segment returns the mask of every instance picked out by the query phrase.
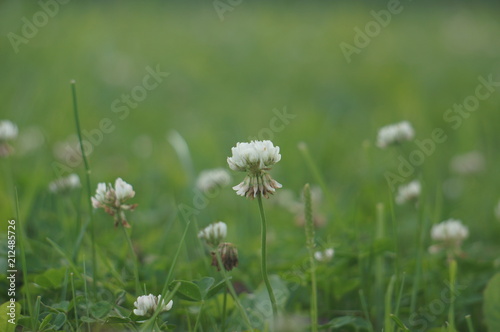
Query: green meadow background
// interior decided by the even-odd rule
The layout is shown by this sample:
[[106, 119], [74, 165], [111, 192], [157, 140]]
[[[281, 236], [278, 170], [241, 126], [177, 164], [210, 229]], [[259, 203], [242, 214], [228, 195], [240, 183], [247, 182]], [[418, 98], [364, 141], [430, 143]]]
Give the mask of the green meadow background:
[[[74, 1], [60, 5], [57, 13], [15, 52], [8, 35], [22, 35], [23, 17], [29, 20], [42, 8], [36, 1], [0, 1], [0, 119], [8, 119], [18, 124], [20, 137], [12, 143], [17, 153], [0, 161], [1, 254], [6, 255], [7, 219], [16, 218], [24, 230], [28, 280], [18, 275], [18, 299], [25, 308], [26, 286], [48, 306], [71, 298], [68, 292], [63, 299], [65, 261], [47, 241], [48, 237], [71, 254], [81, 226], [88, 218], [85, 188], [63, 197], [49, 193], [47, 184], [59, 176], [63, 162], [55, 154], [56, 145], [76, 133], [69, 81], [75, 79], [82, 130], [92, 133], [106, 117], [114, 128], [93, 144], [90, 159], [92, 191], [99, 182], [113, 182], [119, 176], [135, 187], [137, 210], [127, 215], [132, 226], [132, 239], [141, 262], [140, 277], [150, 293], [159, 294], [185, 225], [177, 206], [198, 204], [193, 187], [195, 176], [206, 168], [226, 167], [233, 145], [257, 137], [271, 140], [281, 148], [282, 159], [274, 168], [271, 175], [298, 199], [305, 183], [325, 184], [328, 190], [315, 210], [326, 217], [326, 224], [315, 232], [319, 247], [335, 247], [335, 259], [318, 269], [320, 322], [324, 324], [339, 316], [364, 317], [358, 291], [364, 291], [375, 330], [381, 331], [385, 291], [391, 275], [407, 275], [402, 290], [400, 317], [408, 324], [409, 308], [418, 252], [422, 254], [422, 277], [418, 290], [418, 308], [426, 308], [441, 292], [448, 274], [445, 256], [426, 253], [432, 242], [428, 234], [432, 224], [450, 218], [461, 219], [471, 232], [463, 246], [464, 256], [458, 259], [458, 283], [467, 285], [454, 306], [458, 331], [466, 331], [465, 315], [471, 315], [476, 331], [486, 331], [483, 312], [483, 291], [488, 280], [499, 270], [500, 225], [493, 212], [499, 199], [500, 95], [499, 87], [455, 129], [442, 118], [445, 112], [475, 92], [480, 76], [500, 82], [500, 8], [493, 2], [401, 2], [402, 11], [347, 62], [339, 44], [354, 44], [355, 31], [374, 19], [370, 11], [387, 10], [387, 2], [253, 2], [247, 0], [235, 5], [220, 18], [212, 2]], [[309, 303], [308, 274], [302, 267], [307, 260], [304, 230], [296, 225], [294, 214], [277, 203], [280, 193], [264, 202], [269, 221], [269, 272], [285, 280], [291, 292], [284, 312], [307, 322]], [[261, 283], [258, 203], [236, 196], [229, 185], [202, 207], [196, 217], [199, 228], [221, 219], [229, 225], [228, 240], [239, 248], [240, 264], [231, 275], [240, 292], [253, 292]], [[405, 182], [420, 178], [425, 192], [418, 209], [410, 205], [396, 206], [384, 174], [398, 171], [398, 156], [405, 158], [418, 147], [413, 141], [385, 151], [374, 146], [379, 127], [404, 120], [412, 122], [418, 140], [428, 139], [435, 128], [442, 128], [447, 136]], [[134, 293], [130, 259], [122, 232], [114, 229], [112, 219], [101, 211], [94, 212], [99, 274], [103, 281], [101, 298], [115, 304], [120, 289], [128, 292], [121, 306], [133, 310]], [[220, 278], [197, 240], [194, 224], [189, 232], [173, 277], [178, 279]], [[113, 110], [113, 102], [142, 83], [149, 66], [170, 74], [123, 118]], [[453, 156], [475, 150], [482, 152], [486, 161], [485, 171], [465, 177], [451, 173], [449, 163]], [[186, 331], [186, 317], [195, 317], [190, 304], [175, 298], [169, 322]], [[382, 239], [375, 241], [376, 203], [384, 204], [386, 231]], [[190, 163], [181, 158], [169, 140], [175, 131], [187, 142]], [[277, 110], [291, 115], [288, 123], [269, 137], [266, 133]], [[90, 238], [86, 235], [75, 263], [90, 270]], [[383, 258], [383, 289], [374, 286], [374, 260]], [[428, 328], [446, 326], [447, 307], [428, 320]], [[297, 144], [305, 142], [320, 177], [315, 175]], [[217, 331], [215, 320], [207, 315], [201, 318], [205, 331]], [[456, 185], [452, 197], [443, 194], [443, 184], [451, 179]], [[53, 271], [53, 282], [36, 282], [48, 270]], [[70, 169], [84, 179], [84, 169], [81, 163]], [[19, 216], [15, 212], [14, 186], [19, 198]], [[232, 172], [234, 186], [245, 176]], [[417, 237], [420, 224], [424, 235], [419, 247]], [[347, 325], [333, 331], [355, 330]], [[2, 303], [8, 300], [7, 292], [1, 292]], [[286, 279], [299, 274], [301, 282]], [[67, 321], [76, 326], [71, 311]], [[6, 259], [1, 260], [2, 273], [6, 268]], [[42, 307], [41, 318], [51, 310]], [[3, 276], [0, 285], [8, 286]]]

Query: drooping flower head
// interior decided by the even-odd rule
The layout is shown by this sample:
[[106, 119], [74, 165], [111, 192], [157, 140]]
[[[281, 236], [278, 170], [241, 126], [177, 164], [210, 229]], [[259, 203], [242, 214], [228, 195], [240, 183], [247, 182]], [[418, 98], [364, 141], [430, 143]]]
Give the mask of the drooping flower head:
[[94, 208], [103, 208], [105, 212], [114, 217], [115, 221], [115, 227], [121, 222], [124, 227], [130, 227], [125, 217], [124, 210], [134, 210], [138, 204], [125, 204], [126, 201], [135, 196], [135, 192], [132, 186], [124, 181], [120, 178], [117, 177], [114, 188], [111, 184], [99, 183], [97, 187], [95, 196], [91, 198], [92, 204]]
[[460, 220], [453, 219], [449, 219], [433, 226], [431, 230], [431, 238], [439, 243], [428, 249], [433, 253], [438, 252], [442, 249], [448, 249], [448, 252], [450, 255], [460, 253], [460, 247], [463, 241], [468, 237], [469, 233], [468, 228], [462, 224]]
[[0, 123], [0, 157], [7, 157], [13, 152], [13, 148], [7, 142], [16, 139], [18, 134], [18, 129], [15, 124], [8, 120], [2, 120]]
[[403, 204], [407, 202], [412, 202], [417, 201], [420, 195], [421, 191], [421, 186], [419, 181], [418, 180], [414, 180], [406, 185], [399, 186], [398, 191], [398, 193], [395, 200], [397, 204]]
[[135, 315], [140, 316], [151, 316], [156, 310], [160, 305], [162, 311], [168, 311], [172, 308], [173, 304], [172, 300], [165, 304], [160, 295], [157, 297], [151, 294], [147, 295], [139, 296], [134, 303], [135, 308], [136, 307], [133, 311]]
[[334, 256], [334, 249], [332, 248], [328, 248], [323, 251], [316, 251], [314, 254], [315, 259], [319, 261], [320, 262], [327, 262], [331, 260]]
[[391, 145], [399, 144], [405, 141], [412, 140], [415, 134], [414, 129], [408, 121], [404, 121], [399, 123], [388, 125], [381, 128], [378, 133], [377, 142], [377, 146], [381, 148], [385, 148]]
[[225, 238], [227, 234], [227, 226], [224, 222], [220, 221], [219, 222], [211, 224], [202, 230], [198, 234], [198, 238], [205, 240], [209, 246], [213, 247], [217, 247]]
[[231, 177], [228, 171], [221, 168], [216, 169], [206, 170], [201, 172], [197, 179], [196, 183], [196, 187], [201, 191], [206, 193], [216, 188], [226, 187], [231, 181]]
[[283, 186], [273, 179], [267, 171], [271, 170], [272, 166], [281, 160], [281, 156], [279, 152], [279, 147], [275, 147], [271, 141], [267, 140], [263, 141], [252, 141], [249, 143], [237, 143], [236, 147], [232, 147], [232, 157], [228, 157], [227, 161], [230, 168], [235, 171], [247, 172], [245, 179], [238, 185], [232, 188], [241, 196], [245, 196], [252, 199], [260, 195], [268, 198], [268, 194], [273, 194], [277, 188], [281, 188]]
[[[238, 251], [235, 245], [225, 242], [227, 243], [220, 243], [216, 249], [221, 257], [221, 261], [226, 271], [231, 271], [233, 268], [238, 266]], [[212, 252], [212, 266], [216, 266], [219, 272], [221, 269], [220, 265], [219, 265], [216, 252]]]
[[72, 190], [81, 187], [80, 179], [78, 175], [73, 173], [65, 177], [60, 178], [49, 183], [49, 190], [53, 193], [67, 193]]

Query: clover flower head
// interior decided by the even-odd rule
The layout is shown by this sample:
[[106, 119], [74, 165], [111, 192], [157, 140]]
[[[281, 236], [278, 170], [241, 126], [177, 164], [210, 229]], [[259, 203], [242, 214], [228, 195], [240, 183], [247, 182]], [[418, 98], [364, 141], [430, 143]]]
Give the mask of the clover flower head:
[[433, 240], [440, 241], [462, 241], [468, 237], [469, 233], [468, 228], [462, 224], [461, 220], [449, 219], [433, 226], [431, 230], [431, 236]]
[[105, 212], [114, 217], [116, 226], [121, 222], [124, 227], [130, 227], [125, 217], [124, 210], [134, 210], [137, 206], [137, 204], [125, 204], [126, 201], [135, 196], [135, 192], [132, 186], [124, 181], [120, 178], [117, 177], [114, 188], [111, 184], [99, 183], [97, 187], [95, 196], [91, 198], [92, 204], [94, 208], [103, 208]]
[[18, 129], [15, 124], [8, 120], [2, 120], [0, 123], [0, 157], [7, 157], [12, 154], [14, 149], [7, 142], [16, 138], [18, 134]]
[[68, 175], [67, 177], [63, 177], [55, 180], [49, 183], [49, 190], [53, 193], [67, 193], [72, 190], [81, 187], [80, 179], [78, 175], [73, 173], [73, 174]]
[[0, 122], [0, 141], [8, 141], [17, 138], [18, 132], [18, 127], [12, 122], [8, 120], [3, 120], [1, 121]]
[[[235, 245], [231, 243], [220, 243], [216, 249], [220, 255], [223, 266], [226, 271], [231, 271], [233, 268], [238, 266], [238, 251]], [[221, 269], [220, 265], [219, 265], [216, 252], [212, 252], [212, 266], [216, 266], [219, 272]]]
[[334, 255], [334, 249], [332, 248], [328, 248], [322, 251], [317, 251], [314, 253], [314, 257], [317, 261], [322, 262], [327, 262], [333, 259]]
[[378, 133], [377, 142], [377, 146], [380, 148], [385, 148], [391, 145], [399, 144], [404, 141], [408, 141], [414, 138], [415, 133], [413, 128], [408, 121], [404, 121], [399, 123], [388, 125], [381, 128]]
[[395, 200], [397, 204], [403, 204], [407, 202], [417, 201], [420, 195], [421, 191], [421, 186], [419, 181], [418, 180], [414, 180], [406, 185], [399, 186], [398, 191], [398, 193]]
[[232, 188], [241, 196], [245, 196], [252, 199], [260, 195], [268, 198], [269, 194], [273, 194], [277, 189], [283, 186], [273, 179], [267, 171], [271, 170], [272, 166], [281, 160], [281, 156], [279, 152], [279, 147], [275, 147], [271, 141], [267, 140], [263, 141], [252, 141], [249, 143], [237, 143], [236, 147], [232, 147], [232, 156], [226, 159], [230, 168], [235, 171], [247, 172], [245, 179], [238, 185]]
[[467, 175], [479, 173], [485, 169], [485, 159], [482, 153], [478, 151], [473, 151], [453, 157], [450, 163], [450, 168], [454, 173], [463, 175]]
[[469, 231], [467, 227], [463, 225], [461, 221], [454, 219], [449, 219], [433, 226], [431, 230], [431, 238], [439, 243], [434, 245], [429, 248], [429, 252], [433, 253], [437, 253], [443, 249], [448, 249], [448, 253], [449, 257], [455, 254], [460, 254], [461, 252], [460, 247], [462, 243], [469, 235]]
[[155, 296], [151, 294], [147, 295], [139, 296], [134, 303], [135, 308], [136, 307], [133, 311], [135, 315], [140, 316], [151, 316], [157, 309], [159, 305], [162, 311], [168, 311], [172, 308], [173, 304], [172, 300], [165, 304], [163, 300], [161, 299], [161, 295]]
[[279, 151], [279, 147], [275, 147], [271, 141], [266, 140], [264, 141], [251, 141], [250, 143], [242, 142], [244, 143], [239, 142], [236, 146], [231, 149], [232, 153], [232, 157], [228, 157], [227, 160], [230, 168], [235, 171], [254, 172], [258, 172], [261, 170], [270, 170], [274, 164], [280, 161], [281, 157]]
[[208, 226], [202, 230], [198, 234], [198, 238], [203, 239], [207, 242], [208, 245], [215, 247], [219, 245], [225, 238], [227, 234], [227, 226], [225, 222], [219, 221], [220, 222], [213, 223]]
[[216, 188], [221, 188], [226, 186], [231, 182], [231, 177], [228, 171], [222, 168], [218, 168], [216, 169], [206, 170], [201, 172], [197, 179], [196, 183], [196, 187], [201, 191], [206, 193]]

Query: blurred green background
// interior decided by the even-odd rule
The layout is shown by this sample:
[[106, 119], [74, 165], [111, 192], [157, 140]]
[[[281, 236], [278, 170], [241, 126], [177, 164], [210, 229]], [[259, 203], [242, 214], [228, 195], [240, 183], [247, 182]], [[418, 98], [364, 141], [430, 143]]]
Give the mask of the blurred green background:
[[[462, 219], [471, 229], [468, 252], [488, 266], [478, 287], [478, 293], [494, 267], [489, 263], [498, 256], [498, 237], [500, 225], [492, 212], [499, 195], [500, 91], [495, 91], [455, 130], [442, 118], [446, 110], [475, 92], [479, 76], [500, 80], [500, 9], [495, 2], [401, 2], [401, 13], [392, 15], [390, 23], [347, 61], [340, 48], [340, 43], [354, 44], [355, 30], [374, 20], [371, 11], [387, 10], [387, 2], [252, 2], [247, 0], [233, 6], [220, 17], [211, 1], [190, 2], [74, 1], [59, 5], [58, 12], [15, 52], [9, 39], [9, 32], [22, 37], [23, 16], [30, 20], [41, 8], [37, 2], [3, 0], [0, 4], [0, 118], [16, 122], [20, 131], [15, 155], [2, 161], [1, 189], [2, 233], [6, 219], [14, 216], [12, 183], [18, 187], [21, 220], [25, 221], [32, 247], [50, 254], [29, 265], [35, 272], [58, 264], [44, 237], [64, 242], [65, 234], [54, 212], [55, 198], [47, 192], [46, 185], [58, 176], [52, 165], [62, 161], [55, 155], [56, 145], [75, 133], [69, 80], [76, 79], [82, 130], [96, 130], [104, 117], [110, 119], [115, 129], [103, 135], [89, 157], [93, 190], [97, 182], [112, 182], [119, 176], [134, 186], [139, 207], [130, 217], [134, 239], [142, 250], [162, 257], [151, 269], [157, 272], [169, 265], [168, 255], [175, 249], [183, 224], [176, 217], [176, 204], [192, 204], [192, 176], [205, 168], [224, 167], [232, 146], [269, 128], [276, 109], [296, 116], [281, 131], [273, 133], [272, 141], [281, 148], [282, 159], [272, 172], [273, 177], [298, 196], [305, 182], [317, 183], [296, 146], [300, 142], [305, 142], [333, 197], [321, 207], [328, 220], [317, 236], [336, 245], [342, 258], [349, 260], [364, 243], [356, 243], [355, 223], [365, 236], [372, 236], [376, 202], [389, 203], [392, 196], [383, 173], [397, 170], [399, 153], [406, 157], [417, 146], [410, 142], [399, 150], [380, 150], [374, 145], [379, 127], [407, 119], [414, 125], [417, 139], [427, 139], [435, 128], [443, 128], [448, 137], [412, 176], [423, 181], [434, 223], [451, 217]], [[250, 284], [253, 276], [258, 281], [258, 205], [236, 196], [228, 187], [198, 215], [200, 226], [219, 219], [228, 222], [232, 239], [240, 247], [242, 278]], [[269, 208], [272, 274], [290, 263], [297, 254], [304, 255], [303, 230], [295, 226], [292, 213], [272, 206], [272, 200], [265, 202]], [[461, 192], [453, 199], [442, 194], [442, 184], [453, 177], [448, 166], [452, 156], [478, 149], [485, 157], [487, 167], [481, 174], [460, 178]], [[113, 110], [113, 102], [142, 83], [149, 66], [170, 74], [122, 120]], [[416, 216], [406, 207], [396, 207], [396, 215], [401, 224], [400, 250], [411, 257], [414, 248], [404, 246], [414, 238]], [[193, 174], [182, 163], [167, 137], [175, 129], [188, 143], [193, 165]], [[123, 239], [112, 229], [110, 217], [97, 212], [98, 243], [102, 245]], [[234, 185], [243, 179], [243, 174], [233, 174]], [[198, 276], [189, 264], [183, 273]], [[83, 177], [82, 163], [73, 170]], [[36, 134], [35, 138], [22, 136], [27, 132]]]

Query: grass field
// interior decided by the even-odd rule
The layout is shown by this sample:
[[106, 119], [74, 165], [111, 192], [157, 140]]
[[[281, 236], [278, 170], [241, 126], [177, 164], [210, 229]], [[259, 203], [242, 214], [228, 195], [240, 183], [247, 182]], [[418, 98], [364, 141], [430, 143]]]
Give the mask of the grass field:
[[[500, 197], [500, 61], [500, 10], [494, 3], [368, 2], [315, 3], [230, 1], [185, 3], [177, 2], [88, 1], [47, 2], [0, 1], [0, 120], [10, 120], [20, 129], [17, 139], [8, 142], [15, 150], [1, 160], [0, 195], [0, 290], [0, 331], [123, 331], [127, 330], [224, 331], [257, 330], [298, 331], [500, 331], [500, 215], [494, 216]], [[274, 320], [261, 271], [261, 219], [258, 202], [237, 196], [233, 189], [246, 175], [229, 170], [226, 160], [236, 143], [270, 139], [280, 149], [281, 159], [269, 173], [284, 186], [262, 203], [267, 217], [267, 263], [271, 283], [278, 297], [278, 317]], [[91, 196], [100, 182], [113, 183], [119, 177], [133, 186], [136, 195], [128, 203], [138, 205], [134, 212], [125, 211], [131, 228], [124, 231], [101, 209], [90, 208], [86, 174], [78, 143], [70, 81], [75, 80], [81, 132], [89, 163]], [[227, 239], [238, 248], [239, 266], [231, 271], [218, 272], [197, 233], [216, 220], [227, 223]], [[316, 262], [313, 271], [304, 228], [296, 220], [304, 218], [302, 192], [306, 183], [322, 196], [312, 200], [313, 218], [323, 222], [315, 228], [314, 250], [335, 249], [334, 259]], [[458, 251], [430, 253], [428, 248], [437, 243], [429, 235], [433, 225], [452, 218], [461, 220], [470, 232]], [[137, 296], [153, 293], [173, 298], [173, 308], [151, 320], [132, 313]], [[414, 139], [383, 150], [376, 145], [380, 127], [408, 120], [416, 131]], [[201, 171], [215, 168], [226, 168], [232, 176], [230, 184], [207, 195], [196, 189], [196, 180]], [[423, 188], [417, 203], [396, 204], [397, 186], [418, 180]], [[77, 173], [83, 186], [61, 195], [48, 190], [53, 179]], [[8, 233], [9, 219], [16, 223], [15, 296], [11, 294]], [[464, 172], [450, 166], [454, 157], [476, 151], [481, 164]], [[16, 324], [10, 324], [8, 302], [17, 299]], [[216, 289], [202, 296], [213, 280]], [[226, 289], [233, 284], [237, 298]], [[316, 278], [317, 293], [310, 287]]]

